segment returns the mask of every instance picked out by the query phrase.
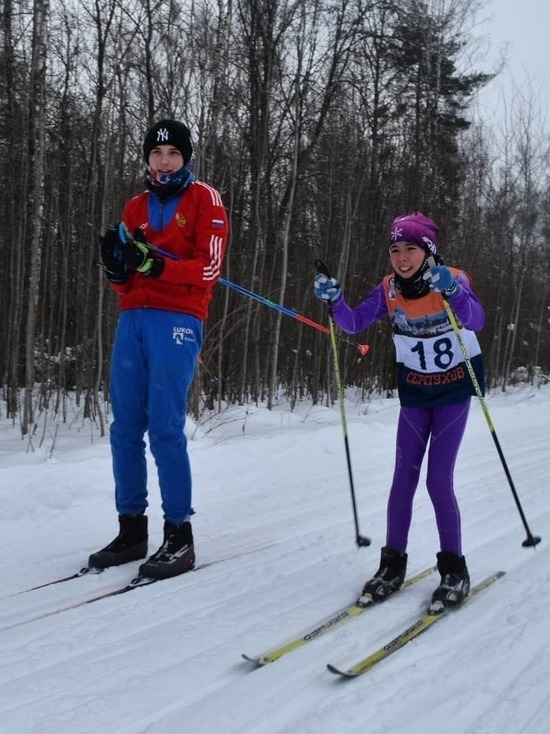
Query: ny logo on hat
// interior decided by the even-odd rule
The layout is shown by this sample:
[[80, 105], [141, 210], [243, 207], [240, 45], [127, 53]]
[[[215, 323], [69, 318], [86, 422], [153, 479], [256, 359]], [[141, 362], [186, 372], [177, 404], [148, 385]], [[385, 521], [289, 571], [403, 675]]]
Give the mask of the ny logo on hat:
[[169, 132], [167, 128], [160, 128], [157, 132], [157, 142], [164, 141], [168, 141], [169, 137]]

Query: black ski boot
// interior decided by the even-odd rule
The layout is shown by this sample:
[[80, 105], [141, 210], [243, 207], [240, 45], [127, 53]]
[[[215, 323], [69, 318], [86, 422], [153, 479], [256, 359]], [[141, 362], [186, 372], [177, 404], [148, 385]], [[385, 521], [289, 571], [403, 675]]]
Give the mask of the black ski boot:
[[363, 587], [362, 594], [357, 603], [362, 606], [367, 606], [384, 600], [394, 592], [400, 588], [405, 578], [407, 562], [407, 554], [388, 547], [382, 547], [381, 553], [380, 567], [376, 573]]
[[441, 575], [441, 581], [440, 585], [434, 592], [432, 596], [432, 602], [429, 608], [429, 614], [438, 614], [449, 608], [455, 607], [461, 604], [470, 591], [470, 579], [464, 556], [459, 556], [450, 552], [441, 552], [437, 554], [437, 564], [438, 570]]
[[90, 555], [88, 563], [90, 567], [102, 569], [112, 566], [116, 566], [146, 557], [148, 548], [148, 536], [147, 515], [119, 515], [119, 521], [120, 529], [117, 537], [105, 547], [99, 551]]
[[179, 575], [193, 569], [195, 564], [195, 556], [191, 523], [187, 521], [177, 526], [165, 520], [164, 527], [164, 541], [160, 548], [138, 569], [141, 576], [163, 579]]

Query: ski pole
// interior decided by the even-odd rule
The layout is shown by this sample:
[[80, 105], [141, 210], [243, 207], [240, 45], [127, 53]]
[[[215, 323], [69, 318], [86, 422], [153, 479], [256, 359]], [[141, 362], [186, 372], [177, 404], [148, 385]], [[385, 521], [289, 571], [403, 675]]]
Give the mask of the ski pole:
[[[219, 277], [218, 282], [246, 296], [297, 320], [327, 334], [331, 333], [329, 328], [310, 319], [289, 308], [274, 302], [223, 277]], [[345, 335], [335, 334], [335, 337], [357, 348], [362, 356], [366, 355], [369, 349], [369, 344], [360, 344], [355, 342]], [[162, 249], [147, 243], [149, 249], [163, 256], [176, 261], [180, 261], [177, 256]]]
[[[325, 326], [316, 322], [289, 308], [274, 302], [256, 293], [230, 281], [225, 278], [219, 277], [218, 282], [237, 291], [238, 292], [299, 321], [327, 334], [331, 334], [331, 330]], [[346, 335], [335, 334], [335, 337], [344, 341], [356, 347], [362, 356], [366, 355], [369, 349], [369, 345], [365, 344], [359, 344], [351, 340]]]
[[[339, 396], [340, 403], [341, 421], [343, 432], [347, 465], [356, 536], [355, 540], [358, 547], [368, 547], [371, 543], [371, 539], [360, 534], [356, 499], [354, 485], [350, 454], [345, 406], [345, 400], [344, 389], [339, 365], [338, 350], [335, 336], [335, 328], [331, 304], [329, 302], [328, 306], [330, 333], [334, 364], [335, 374]], [[316, 271], [330, 278], [328, 269], [322, 261], [316, 259], [315, 263]]]
[[[541, 541], [541, 537], [532, 535], [531, 531], [528, 524], [517, 492], [492, 421], [474, 369], [467, 349], [460, 332], [460, 328], [453, 310], [448, 301], [444, 298], [442, 298], [447, 316], [458, 341], [468, 372], [491, 434], [511, 490], [524, 527], [528, 537], [522, 543], [522, 547], [534, 547]], [[429, 257], [428, 262], [431, 268], [437, 266], [433, 257]]]

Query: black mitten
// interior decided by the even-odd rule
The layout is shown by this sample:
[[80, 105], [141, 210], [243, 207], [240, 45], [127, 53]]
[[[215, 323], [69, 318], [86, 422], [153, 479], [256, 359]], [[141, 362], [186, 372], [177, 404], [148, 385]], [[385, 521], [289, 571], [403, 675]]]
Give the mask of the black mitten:
[[108, 229], [104, 236], [100, 237], [101, 255], [101, 259], [104, 266], [106, 276], [110, 282], [120, 284], [125, 282], [128, 278], [128, 268], [123, 258], [122, 251], [124, 245], [119, 235], [118, 225]]

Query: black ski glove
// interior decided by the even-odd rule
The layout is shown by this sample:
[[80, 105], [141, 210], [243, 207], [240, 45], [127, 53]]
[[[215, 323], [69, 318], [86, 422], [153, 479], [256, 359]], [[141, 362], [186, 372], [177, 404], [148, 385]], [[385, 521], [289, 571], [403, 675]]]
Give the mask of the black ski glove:
[[122, 249], [124, 246], [119, 235], [118, 225], [108, 229], [106, 233], [100, 238], [101, 258], [104, 268], [106, 276], [110, 282], [117, 284], [121, 284], [127, 281], [128, 277], [128, 269], [122, 255]]
[[127, 241], [122, 250], [122, 255], [127, 266], [132, 269], [149, 276], [154, 277], [159, 277], [163, 272], [165, 265], [165, 259], [154, 252], [146, 241], [141, 230], [137, 228], [134, 233], [134, 239]]

